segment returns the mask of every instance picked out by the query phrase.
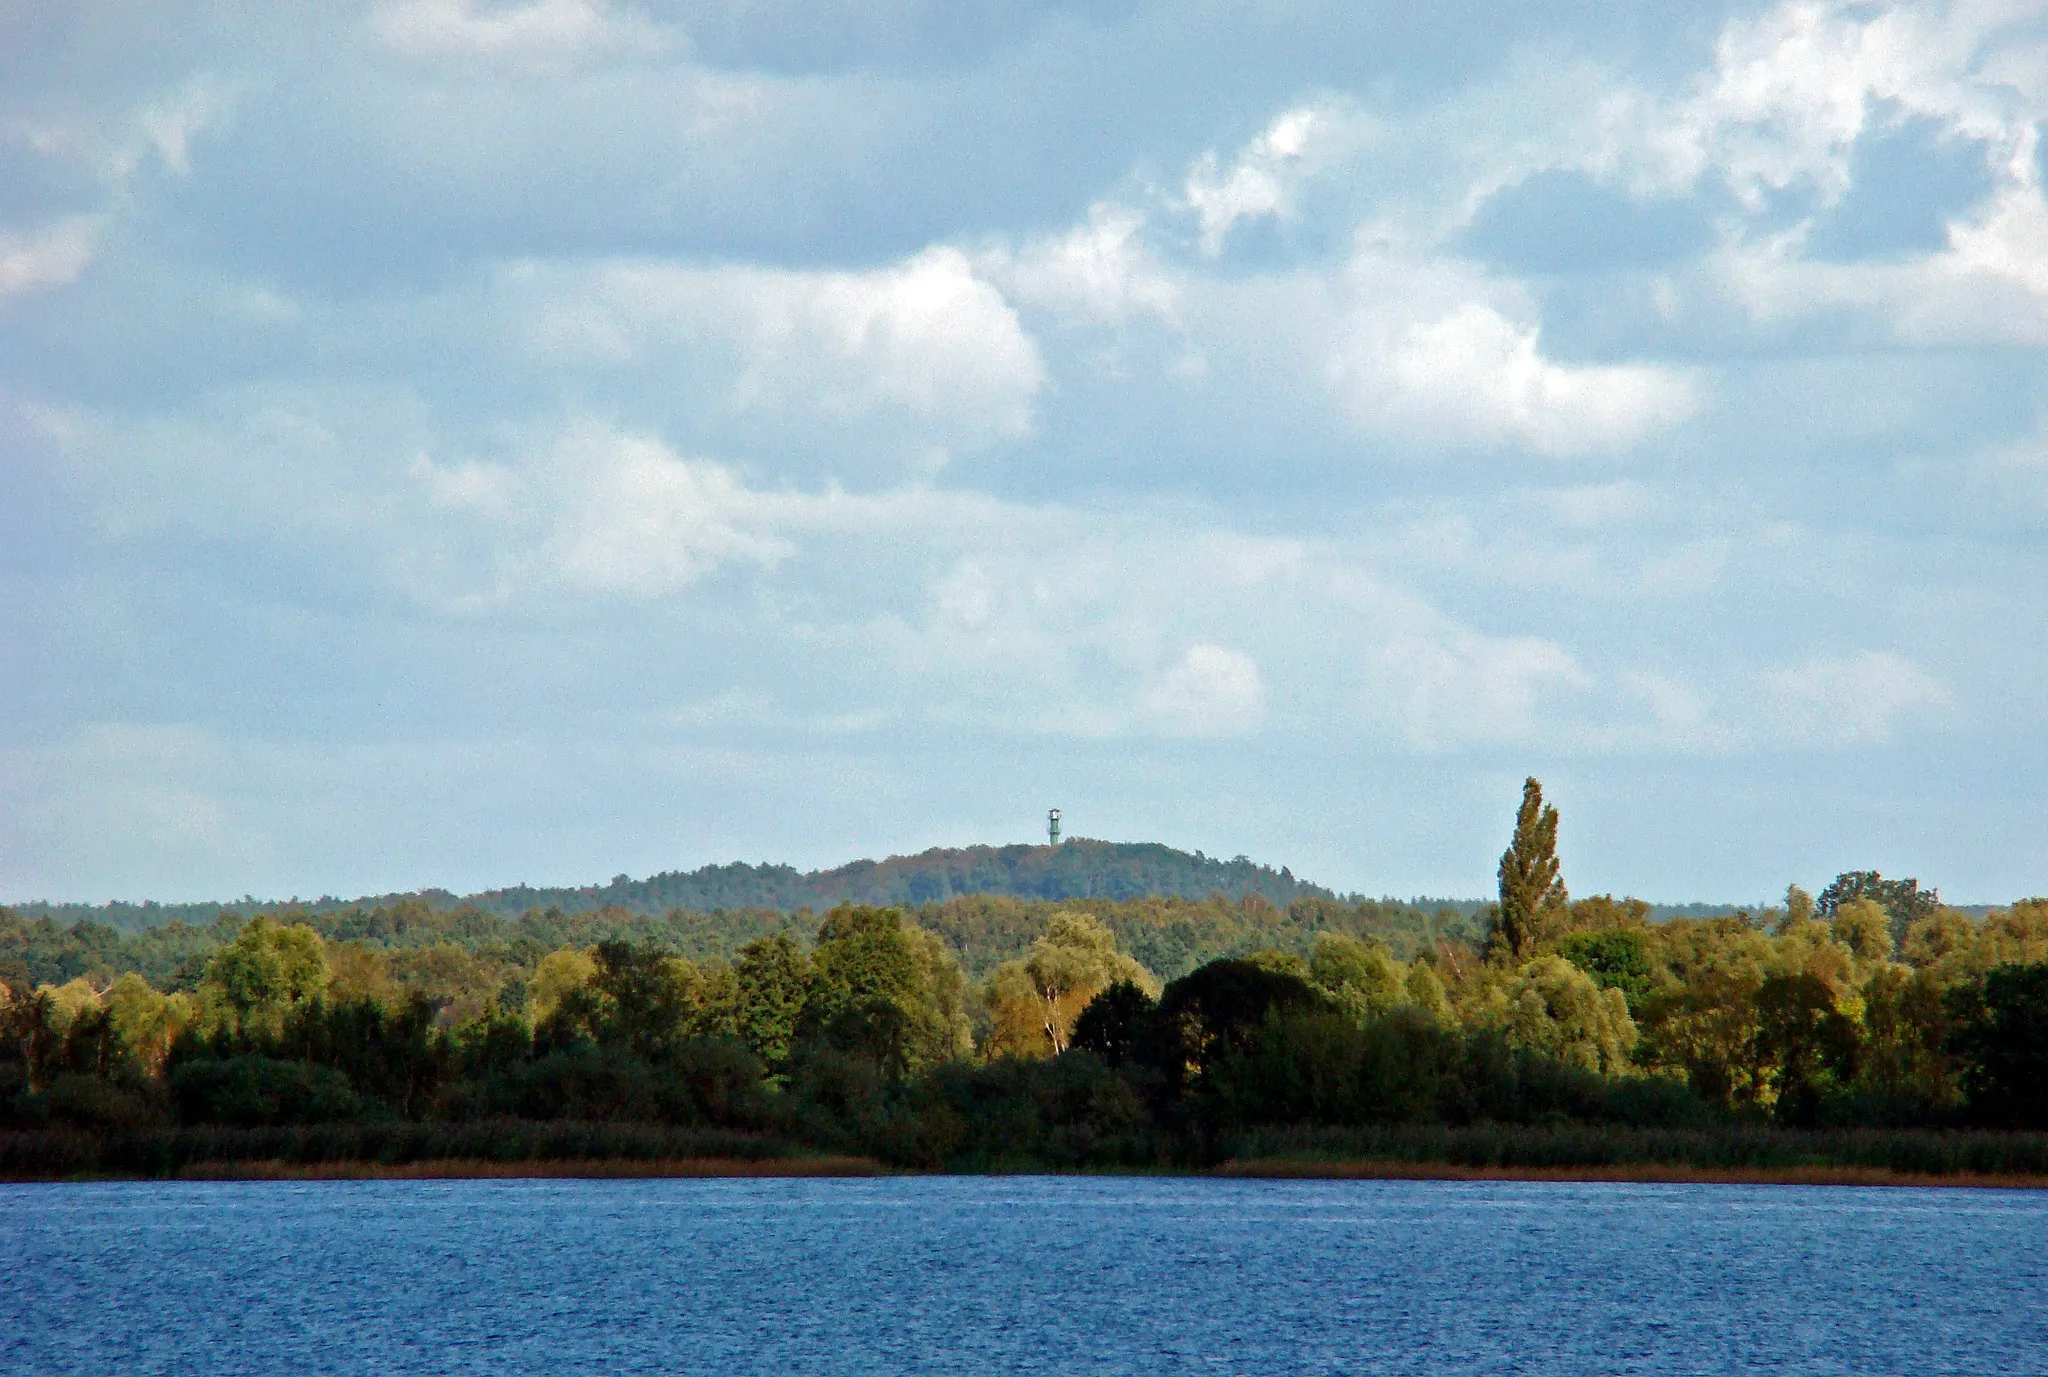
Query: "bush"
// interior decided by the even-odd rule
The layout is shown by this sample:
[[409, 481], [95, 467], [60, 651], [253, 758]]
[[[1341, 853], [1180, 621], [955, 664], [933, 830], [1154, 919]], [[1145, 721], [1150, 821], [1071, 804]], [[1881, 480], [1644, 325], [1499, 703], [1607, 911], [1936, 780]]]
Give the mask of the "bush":
[[743, 1045], [726, 1039], [700, 1039], [683, 1042], [659, 1061], [651, 1062], [620, 1048], [582, 1044], [556, 1051], [494, 1077], [467, 1108], [470, 1113], [510, 1114], [524, 1119], [664, 1123], [681, 1125], [758, 1126], [768, 1117], [763, 1065]]
[[245, 1055], [222, 1060], [190, 1060], [177, 1067], [171, 1077], [172, 1097], [182, 1122], [244, 1127], [334, 1122], [362, 1118], [366, 1107], [343, 1074], [330, 1068], [254, 1055]]
[[67, 1071], [55, 1077], [41, 1098], [51, 1123], [95, 1130], [131, 1130], [151, 1125], [159, 1120], [161, 1114], [139, 1086], [117, 1084], [93, 1075]]
[[1140, 1164], [1158, 1160], [1158, 1151], [1142, 1104], [1130, 1084], [1090, 1052], [1073, 1050], [1053, 1059], [1005, 1059], [983, 1065], [954, 1063], [937, 1069], [922, 1081], [906, 1106], [913, 1155], [895, 1159], [971, 1170], [1020, 1164], [1061, 1168]]
[[1953, 1044], [1965, 1063], [1964, 1081], [1972, 1116], [1980, 1122], [2003, 1127], [2048, 1128], [2048, 963], [1996, 966], [1977, 981], [1949, 992], [1955, 1026]]

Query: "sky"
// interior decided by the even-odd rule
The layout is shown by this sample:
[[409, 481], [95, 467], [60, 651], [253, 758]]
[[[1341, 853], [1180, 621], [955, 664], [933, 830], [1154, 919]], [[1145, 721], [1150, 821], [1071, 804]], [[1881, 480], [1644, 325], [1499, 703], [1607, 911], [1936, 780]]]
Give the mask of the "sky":
[[1247, 855], [1346, 891], [1475, 896], [1489, 891], [1525, 775], [1543, 779], [1572, 891], [1747, 902], [1869, 867], [1981, 903], [2048, 891], [2048, 14], [2037, 4], [1396, 3], [671, 0], [379, 0], [371, 5], [0, 0], [0, 900], [196, 899], [587, 882], [740, 859], [813, 866], [940, 846], [1037, 840], [1052, 805], [1074, 834]]

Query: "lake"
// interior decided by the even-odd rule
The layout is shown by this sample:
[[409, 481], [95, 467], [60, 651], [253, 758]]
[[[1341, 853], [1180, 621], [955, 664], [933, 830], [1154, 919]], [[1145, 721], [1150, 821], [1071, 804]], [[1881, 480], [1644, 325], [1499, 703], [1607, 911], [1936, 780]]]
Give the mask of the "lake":
[[892, 1179], [69, 1184], [0, 1186], [0, 1370], [9, 1373], [284, 1373], [1123, 1374], [2048, 1373], [2048, 1193], [1967, 1190], [1416, 1182], [1262, 1182], [1164, 1178], [926, 1177]]

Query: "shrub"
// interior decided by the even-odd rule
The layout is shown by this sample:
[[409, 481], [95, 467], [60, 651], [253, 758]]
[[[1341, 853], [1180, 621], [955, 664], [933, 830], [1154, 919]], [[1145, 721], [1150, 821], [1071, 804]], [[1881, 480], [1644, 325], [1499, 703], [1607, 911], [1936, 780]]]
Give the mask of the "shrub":
[[221, 1060], [200, 1059], [183, 1062], [171, 1075], [171, 1092], [180, 1118], [185, 1122], [244, 1127], [343, 1121], [362, 1117], [365, 1105], [341, 1072], [304, 1062], [279, 1060], [257, 1055], [244, 1055]]

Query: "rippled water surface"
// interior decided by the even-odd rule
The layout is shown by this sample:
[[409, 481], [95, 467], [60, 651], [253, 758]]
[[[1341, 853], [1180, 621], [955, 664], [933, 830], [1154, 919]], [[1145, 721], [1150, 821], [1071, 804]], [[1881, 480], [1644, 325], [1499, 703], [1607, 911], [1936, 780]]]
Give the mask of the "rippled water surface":
[[0, 1185], [0, 1369], [10, 1373], [993, 1373], [1068, 1374], [1659, 1373], [2047, 1373], [2048, 1196], [2018, 1192], [1472, 1183], [1267, 1183], [1174, 1179], [915, 1178], [861, 1181], [562, 1181]]

